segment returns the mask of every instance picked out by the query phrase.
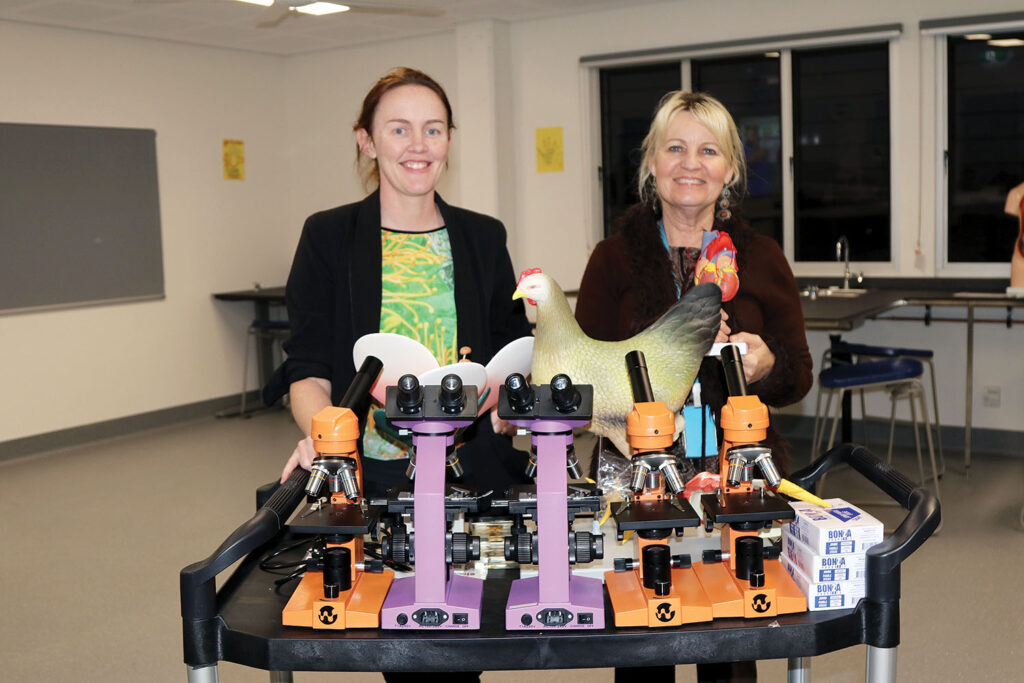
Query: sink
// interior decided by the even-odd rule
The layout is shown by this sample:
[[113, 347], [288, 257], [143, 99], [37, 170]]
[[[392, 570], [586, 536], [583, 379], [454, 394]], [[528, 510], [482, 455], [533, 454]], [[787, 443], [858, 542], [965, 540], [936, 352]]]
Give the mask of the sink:
[[823, 291], [819, 290], [819, 295], [830, 296], [844, 298], [853, 298], [858, 297], [866, 293], [869, 290], [861, 288], [844, 288], [837, 286], [831, 286]]
[[860, 297], [869, 290], [860, 288], [843, 288], [839, 286], [832, 286], [825, 288], [819, 288], [814, 286], [810, 286], [801, 290], [801, 296], [808, 297], [812, 299], [822, 299], [826, 298], [845, 299]]

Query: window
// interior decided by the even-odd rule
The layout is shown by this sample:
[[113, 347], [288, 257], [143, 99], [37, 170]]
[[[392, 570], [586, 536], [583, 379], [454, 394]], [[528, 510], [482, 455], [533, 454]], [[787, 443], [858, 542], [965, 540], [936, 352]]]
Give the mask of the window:
[[605, 69], [600, 72], [601, 94], [601, 125], [602, 155], [601, 178], [604, 195], [604, 236], [612, 234], [615, 219], [629, 206], [638, 201], [636, 186], [641, 144], [648, 131], [653, 115], [662, 96], [667, 92], [679, 89], [681, 82], [680, 61], [634, 67]]
[[777, 53], [772, 56], [761, 55], [717, 60], [692, 60], [691, 67], [693, 90], [709, 93], [723, 103], [733, 117], [742, 139], [748, 167], [747, 172], [748, 195], [742, 200], [743, 214], [752, 227], [782, 244], [783, 240], [781, 104], [779, 69], [779, 57]]
[[[779, 241], [793, 263], [834, 262], [838, 238], [846, 236], [853, 261], [891, 263], [893, 259], [892, 232], [889, 40], [899, 34], [899, 26], [887, 26], [860, 33], [851, 29], [848, 35], [806, 39], [798, 36], [793, 47], [776, 48], [769, 39], [735, 48], [745, 53], [724, 54], [716, 45], [690, 47], [696, 56], [680, 55], [681, 62], [600, 69], [605, 225], [636, 197], [631, 183], [635, 177], [637, 150], [647, 130], [655, 104], [664, 92], [678, 88], [680, 80], [692, 89], [711, 93], [729, 109], [741, 136], [748, 163], [748, 193], [741, 201], [742, 213], [755, 229]], [[628, 192], [620, 189], [624, 178], [630, 178]]]
[[947, 261], [951, 263], [1007, 262], [1018, 227], [1017, 219], [1003, 213], [1005, 198], [1010, 188], [1024, 181], [1024, 30], [1011, 33], [976, 33], [947, 37], [947, 156], [946, 161]]
[[890, 160], [888, 46], [883, 44], [834, 49], [793, 51], [793, 74], [795, 217], [794, 241], [796, 261], [825, 261], [835, 259], [837, 239], [847, 236], [853, 260], [861, 261], [890, 261]]

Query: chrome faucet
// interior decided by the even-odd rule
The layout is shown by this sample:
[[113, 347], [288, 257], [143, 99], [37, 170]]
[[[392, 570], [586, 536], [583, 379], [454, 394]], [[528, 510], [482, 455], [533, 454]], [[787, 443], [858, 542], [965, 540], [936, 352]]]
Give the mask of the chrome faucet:
[[847, 237], [844, 235], [839, 237], [835, 245], [836, 262], [844, 262], [843, 280], [842, 289], [849, 289], [849, 284], [851, 275], [850, 266], [850, 249]]

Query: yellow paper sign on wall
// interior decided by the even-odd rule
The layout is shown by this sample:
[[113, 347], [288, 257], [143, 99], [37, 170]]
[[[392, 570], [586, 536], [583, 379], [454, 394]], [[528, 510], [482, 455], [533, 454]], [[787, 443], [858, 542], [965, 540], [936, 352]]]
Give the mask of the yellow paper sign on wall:
[[540, 173], [553, 172], [562, 172], [564, 168], [564, 158], [563, 129], [560, 125], [556, 127], [536, 128], [537, 171]]
[[245, 167], [244, 142], [240, 140], [223, 140], [223, 159], [224, 179], [245, 180]]

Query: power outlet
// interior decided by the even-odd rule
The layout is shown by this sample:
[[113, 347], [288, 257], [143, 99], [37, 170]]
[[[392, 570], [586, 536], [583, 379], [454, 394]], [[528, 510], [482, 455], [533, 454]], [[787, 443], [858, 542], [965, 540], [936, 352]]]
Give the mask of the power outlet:
[[989, 386], [984, 388], [982, 399], [982, 406], [998, 408], [1001, 404], [1001, 388], [997, 386]]

